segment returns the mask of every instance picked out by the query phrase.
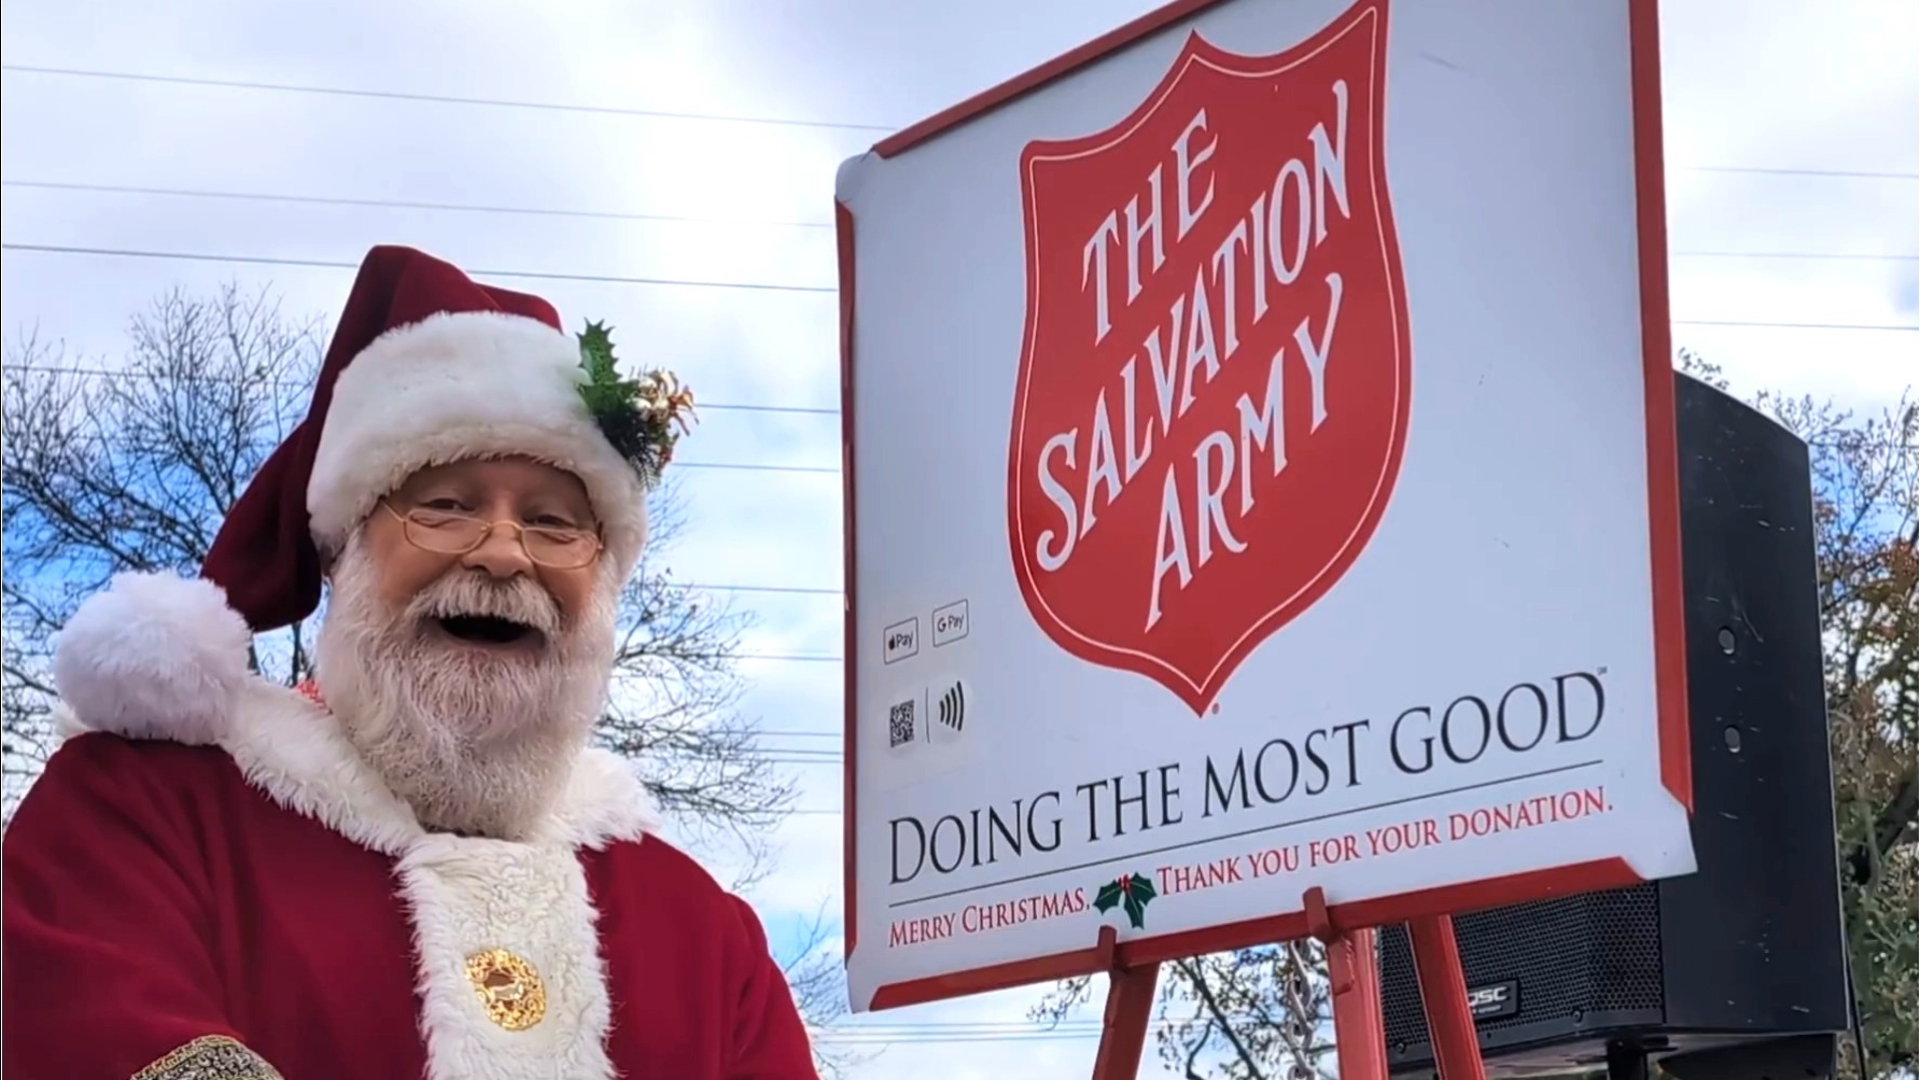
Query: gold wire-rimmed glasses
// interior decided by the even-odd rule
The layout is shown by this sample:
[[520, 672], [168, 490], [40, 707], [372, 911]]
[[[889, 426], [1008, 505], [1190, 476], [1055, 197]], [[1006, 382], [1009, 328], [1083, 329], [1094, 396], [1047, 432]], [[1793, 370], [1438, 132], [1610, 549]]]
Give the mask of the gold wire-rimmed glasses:
[[403, 514], [383, 499], [379, 504], [402, 523], [404, 536], [409, 543], [428, 552], [447, 555], [464, 555], [480, 547], [498, 527], [509, 527], [515, 532], [527, 557], [536, 564], [554, 569], [570, 570], [582, 568], [592, 563], [602, 550], [602, 541], [595, 533], [577, 529], [525, 526], [513, 521], [489, 521], [467, 515], [417, 508]]

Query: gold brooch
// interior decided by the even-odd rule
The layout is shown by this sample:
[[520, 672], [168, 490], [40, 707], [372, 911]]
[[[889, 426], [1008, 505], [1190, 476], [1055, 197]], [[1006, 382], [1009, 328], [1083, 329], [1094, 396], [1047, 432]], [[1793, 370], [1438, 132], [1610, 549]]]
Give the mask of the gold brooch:
[[533, 1027], [543, 1019], [546, 1009], [546, 992], [539, 975], [527, 960], [504, 949], [490, 949], [470, 955], [466, 961], [466, 973], [490, 1020], [508, 1031], [520, 1031]]

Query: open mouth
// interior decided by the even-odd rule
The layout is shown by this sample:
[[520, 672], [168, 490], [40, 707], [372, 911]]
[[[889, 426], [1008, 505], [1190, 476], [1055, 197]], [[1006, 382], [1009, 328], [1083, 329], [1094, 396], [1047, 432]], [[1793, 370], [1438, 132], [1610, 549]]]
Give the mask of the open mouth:
[[544, 635], [537, 628], [505, 618], [481, 615], [459, 615], [436, 618], [430, 621], [449, 637], [465, 643], [487, 647], [536, 647], [544, 642]]

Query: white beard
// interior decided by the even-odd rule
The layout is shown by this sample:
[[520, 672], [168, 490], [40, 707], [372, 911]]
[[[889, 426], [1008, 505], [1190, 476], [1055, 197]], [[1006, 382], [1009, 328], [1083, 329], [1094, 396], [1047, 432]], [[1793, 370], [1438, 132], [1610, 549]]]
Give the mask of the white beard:
[[[318, 637], [314, 678], [359, 754], [429, 829], [511, 840], [525, 839], [564, 790], [576, 758], [602, 713], [616, 648], [614, 603], [618, 586], [603, 579], [595, 589], [591, 607], [565, 626], [553, 598], [528, 577], [502, 582], [457, 567], [422, 591], [401, 610], [390, 610], [376, 598], [377, 575], [358, 532], [353, 534], [334, 569], [328, 607]], [[493, 654], [459, 646], [422, 633], [423, 617], [450, 613], [492, 614], [534, 625], [546, 632], [546, 646], [535, 654]]]

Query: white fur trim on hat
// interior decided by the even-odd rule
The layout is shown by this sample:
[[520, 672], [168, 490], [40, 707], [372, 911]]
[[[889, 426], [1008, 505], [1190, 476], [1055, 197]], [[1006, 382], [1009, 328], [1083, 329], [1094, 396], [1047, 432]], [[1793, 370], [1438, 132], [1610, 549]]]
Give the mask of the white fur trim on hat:
[[625, 578], [637, 562], [646, 538], [646, 493], [636, 472], [603, 437], [578, 392], [583, 380], [578, 342], [538, 320], [498, 312], [439, 313], [382, 334], [357, 355], [339, 374], [321, 433], [307, 493], [312, 532], [322, 551], [338, 553], [350, 533], [381, 499], [422, 468], [475, 457], [512, 455], [530, 457], [576, 474], [582, 481], [605, 530], [608, 552]]
[[127, 572], [113, 576], [108, 588], [87, 598], [56, 636], [52, 667], [57, 692], [77, 726], [139, 738], [160, 738], [190, 744], [212, 744], [226, 735], [236, 695], [252, 676], [247, 665], [251, 631], [242, 617], [227, 605], [224, 591], [209, 581], [172, 574]]

